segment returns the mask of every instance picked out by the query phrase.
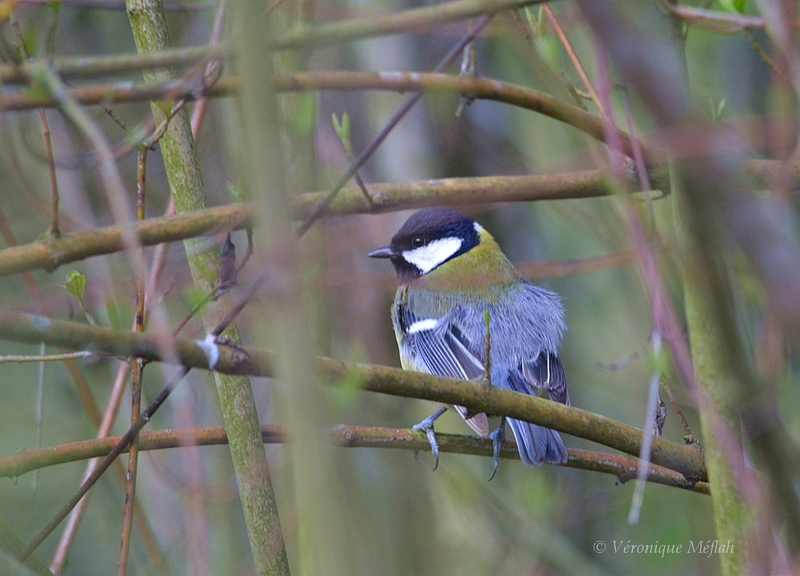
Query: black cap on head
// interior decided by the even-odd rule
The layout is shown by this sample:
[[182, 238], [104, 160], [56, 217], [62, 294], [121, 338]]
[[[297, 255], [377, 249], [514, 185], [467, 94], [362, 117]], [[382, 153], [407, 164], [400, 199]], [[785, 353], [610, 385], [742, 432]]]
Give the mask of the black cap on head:
[[377, 258], [390, 258], [401, 280], [406, 281], [420, 276], [429, 270], [422, 271], [403, 257], [403, 253], [422, 248], [434, 241], [449, 238], [458, 238], [462, 241], [459, 249], [440, 264], [465, 252], [479, 244], [479, 239], [474, 220], [451, 208], [437, 207], [420, 210], [412, 214], [393, 237], [390, 245], [370, 252], [367, 256]]
[[420, 210], [409, 217], [392, 239], [393, 244], [399, 240], [421, 234], [426, 234], [436, 238], [441, 238], [451, 236], [462, 236], [466, 231], [474, 229], [474, 221], [456, 210], [444, 207], [436, 207]]

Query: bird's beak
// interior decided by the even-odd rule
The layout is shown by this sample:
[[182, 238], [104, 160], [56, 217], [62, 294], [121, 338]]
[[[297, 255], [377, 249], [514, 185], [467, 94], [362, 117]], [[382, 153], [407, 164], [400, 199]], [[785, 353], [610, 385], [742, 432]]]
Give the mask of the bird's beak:
[[368, 253], [368, 257], [373, 258], [390, 258], [395, 255], [395, 253], [390, 246], [385, 246], [372, 251]]

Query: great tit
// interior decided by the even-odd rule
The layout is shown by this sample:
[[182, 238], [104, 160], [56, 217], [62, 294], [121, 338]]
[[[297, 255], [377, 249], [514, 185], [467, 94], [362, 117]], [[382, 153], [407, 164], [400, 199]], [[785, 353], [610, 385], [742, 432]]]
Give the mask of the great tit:
[[[558, 295], [522, 278], [500, 249], [491, 234], [475, 221], [455, 210], [447, 208], [427, 208], [413, 214], [391, 240], [391, 245], [369, 252], [368, 257], [390, 259], [397, 274], [398, 286], [391, 314], [403, 368], [465, 380], [485, 378], [486, 343], [488, 338], [490, 353], [489, 381], [493, 385], [531, 395], [542, 389], [548, 392], [550, 400], [570, 405], [565, 374], [557, 352], [564, 328], [564, 310]], [[521, 459], [525, 465], [537, 465], [544, 462], [562, 464], [567, 462], [567, 452], [559, 434], [555, 430], [509, 418]], [[499, 459], [499, 449], [504, 437], [505, 419], [491, 435], [486, 414], [470, 414], [465, 407], [454, 406], [468, 425], [481, 436], [493, 438], [495, 452], [493, 476]], [[438, 466], [438, 448], [432, 422], [447, 409], [441, 408], [414, 428], [426, 431]], [[485, 319], [485, 310], [489, 314], [488, 331]]]

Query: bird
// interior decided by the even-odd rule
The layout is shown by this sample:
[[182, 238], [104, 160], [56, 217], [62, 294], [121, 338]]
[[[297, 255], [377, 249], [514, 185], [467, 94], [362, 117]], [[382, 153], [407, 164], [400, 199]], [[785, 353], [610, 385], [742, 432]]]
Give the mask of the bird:
[[[391, 317], [403, 368], [451, 378], [488, 381], [492, 385], [530, 395], [544, 389], [552, 401], [568, 405], [570, 401], [564, 369], [558, 355], [558, 349], [565, 329], [564, 308], [558, 295], [523, 278], [507, 258], [492, 235], [476, 221], [453, 208], [436, 207], [420, 210], [410, 216], [386, 246], [370, 251], [368, 257], [390, 259], [397, 276], [398, 286], [391, 310]], [[543, 426], [509, 418], [521, 460], [525, 465], [564, 464], [569, 457], [559, 433]], [[487, 415], [470, 413], [465, 407], [453, 406], [471, 428], [482, 437], [492, 439], [494, 450], [492, 478], [497, 470], [501, 445], [505, 437], [505, 418], [501, 418], [500, 427], [490, 433]], [[413, 428], [426, 432], [435, 460], [434, 471], [438, 465], [439, 453], [433, 423], [448, 407], [442, 407]], [[487, 347], [490, 362], [486, 362]]]

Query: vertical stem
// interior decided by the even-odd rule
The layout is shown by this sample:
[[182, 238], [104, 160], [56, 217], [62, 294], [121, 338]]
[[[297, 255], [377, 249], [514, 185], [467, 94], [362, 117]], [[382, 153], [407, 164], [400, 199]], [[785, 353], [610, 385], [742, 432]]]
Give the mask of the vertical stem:
[[[139, 434], [132, 439], [128, 455], [128, 464], [124, 512], [118, 569], [117, 576], [122, 576], [126, 574], [131, 542], [138, 470]], [[141, 400], [143, 369], [143, 365], [140, 359], [131, 357], [131, 427], [135, 424], [141, 412]], [[140, 147], [137, 152], [137, 220], [142, 222], [145, 218], [145, 194], [147, 147]], [[135, 313], [134, 332], [144, 332], [145, 278], [141, 277], [137, 279], [135, 299]]]
[[[303, 179], [311, 168], [297, 168], [298, 172], [289, 173], [284, 167], [313, 161], [313, 148], [308, 141], [314, 122], [310, 122], [309, 132], [305, 135], [293, 130], [290, 122], [281, 133], [278, 99], [272, 83], [273, 61], [265, 45], [269, 38], [257, 2], [239, 3], [233, 11], [237, 58], [235, 64], [243, 83], [239, 103], [241, 114], [231, 146], [236, 159], [241, 162], [243, 179], [247, 190], [252, 192], [266, 247], [263, 252], [273, 256], [272, 269], [281, 279], [280, 286], [273, 291], [272, 305], [265, 316], [275, 320], [271, 325], [262, 324], [262, 336], [270, 332], [281, 335], [275, 343], [279, 352], [277, 369], [281, 419], [291, 426], [292, 444], [285, 449], [289, 455], [297, 513], [297, 569], [300, 573], [346, 576], [358, 573], [352, 546], [347, 540], [349, 513], [343, 498], [345, 491], [334, 446], [326, 440], [325, 430], [332, 422], [331, 412], [312, 361], [315, 336], [319, 335], [318, 303], [308, 283], [303, 283], [305, 256], [312, 251], [313, 234], [298, 243], [291, 221], [290, 196], [292, 189], [309, 185]], [[281, 144], [286, 144], [302, 157], [290, 162]], [[274, 13], [269, 18], [283, 18], [286, 14]], [[294, 102], [283, 100], [287, 111]], [[283, 60], [282, 65], [294, 65], [291, 61]]]
[[[288, 564], [264, 446], [262, 442], [257, 411], [249, 378], [214, 374], [222, 413], [229, 440], [232, 459], [255, 566], [257, 574], [288, 574]], [[205, 195], [187, 111], [181, 110], [170, 122], [160, 143], [166, 171], [177, 213], [205, 207]], [[170, 44], [162, 0], [126, 0], [127, 10], [138, 52], [145, 53], [167, 49]], [[184, 241], [195, 286], [203, 293], [211, 292], [213, 280], [206, 276], [206, 271], [218, 269], [219, 262], [219, 249], [208, 246], [204, 239]], [[203, 315], [204, 325], [209, 332], [224, 315], [230, 304], [230, 297], [224, 296], [206, 308]], [[153, 102], [151, 106], [157, 124], [163, 121], [172, 104]], [[170, 77], [170, 71], [145, 73], [146, 80], [164, 81]], [[225, 331], [224, 335], [237, 343], [241, 340], [237, 329], [232, 325]]]
[[[699, 405], [703, 446], [711, 491], [717, 537], [721, 544], [732, 543], [731, 554], [720, 554], [721, 573], [725, 576], [731, 576], [748, 573], [747, 548], [752, 541], [754, 511], [740, 492], [742, 483], [733, 474], [745, 466], [741, 446], [724, 445], [727, 439], [722, 436], [726, 429], [734, 432], [736, 440], [740, 438], [740, 432], [736, 377], [731, 374], [731, 364], [728, 360], [728, 349], [720, 332], [723, 328], [712, 312], [721, 297], [732, 303], [732, 294], [714, 294], [702, 279], [705, 271], [697, 270], [693, 263], [696, 257], [687, 249], [684, 258], [684, 297], [691, 349], [697, 381], [704, 393], [704, 400]], [[682, 197], [683, 193], [674, 185], [679, 234], [691, 245], [693, 240], [686, 224], [691, 215], [686, 214], [687, 204]], [[732, 451], [736, 456], [736, 461], [729, 461]], [[678, 178], [672, 178], [673, 183], [678, 184]], [[723, 267], [724, 263], [718, 260], [717, 265]]]
[[56, 237], [60, 237], [59, 216], [59, 193], [51, 134], [48, 121], [46, 116], [45, 109], [39, 107], [38, 113], [42, 130], [43, 137], [48, 166], [48, 170], [51, 186], [51, 202], [52, 210], [50, 235]]

